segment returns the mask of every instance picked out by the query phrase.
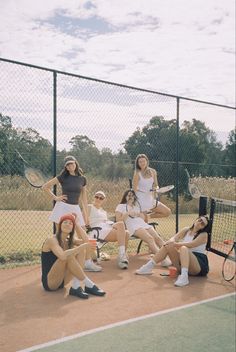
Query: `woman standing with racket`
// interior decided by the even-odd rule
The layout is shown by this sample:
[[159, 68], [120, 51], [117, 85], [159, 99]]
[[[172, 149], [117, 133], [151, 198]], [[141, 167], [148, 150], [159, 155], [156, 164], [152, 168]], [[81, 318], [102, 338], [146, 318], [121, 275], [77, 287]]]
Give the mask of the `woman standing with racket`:
[[[42, 285], [46, 291], [55, 291], [62, 288], [72, 280], [72, 285], [69, 291], [69, 295], [85, 299], [89, 298], [89, 294], [99, 296], [104, 296], [105, 292], [97, 287], [84, 273], [82, 269], [86, 254], [90, 249], [90, 244], [78, 239], [74, 237], [75, 229], [78, 234], [78, 236], [83, 237], [84, 230], [76, 223], [75, 218], [72, 214], [66, 214], [60, 218], [57, 233], [51, 237], [47, 238], [43, 245], [41, 254], [42, 276]], [[84, 282], [85, 288], [80, 287], [82, 282]]]
[[197, 276], [206, 276], [209, 270], [208, 258], [205, 253], [208, 236], [208, 227], [209, 221], [207, 216], [199, 216], [190, 227], [185, 227], [164, 244], [160, 250], [151, 260], [136, 271], [136, 274], [141, 275], [147, 275], [152, 274], [152, 270], [156, 264], [166, 258], [168, 254], [174, 266], [180, 274], [175, 282], [175, 286], [185, 286], [189, 284], [188, 275]]
[[133, 178], [133, 188], [141, 207], [142, 212], [145, 214], [145, 220], [147, 220], [147, 213], [151, 211], [150, 216], [152, 218], [168, 217], [171, 213], [170, 209], [162, 203], [154, 198], [153, 189], [158, 189], [158, 185], [157, 176], [156, 170], [149, 167], [149, 161], [148, 157], [144, 154], [140, 154], [136, 157], [135, 164], [135, 170]]
[[[42, 186], [42, 189], [49, 194], [56, 203], [50, 216], [49, 219], [57, 224], [59, 224], [60, 217], [66, 213], [76, 213], [79, 223], [82, 227], [88, 224], [88, 205], [87, 200], [86, 179], [83, 175], [83, 171], [79, 166], [78, 161], [72, 156], [67, 156], [64, 160], [64, 168], [61, 174], [50, 180]], [[61, 185], [62, 189], [62, 195], [58, 196], [53, 193], [51, 188], [56, 185]], [[79, 205], [79, 200], [82, 202], [83, 216]]]
[[[125, 223], [126, 227], [130, 234], [130, 236], [135, 236], [146, 242], [150, 249], [154, 254], [158, 253], [159, 247], [163, 246], [164, 242], [151, 225], [150, 225], [144, 221], [144, 216], [139, 205], [137, 198], [133, 190], [127, 190], [123, 195], [122, 199], [120, 203], [117, 207], [115, 212], [116, 216], [116, 221], [122, 221]], [[171, 265], [170, 264], [169, 260], [163, 260], [162, 265], [165, 266]]]

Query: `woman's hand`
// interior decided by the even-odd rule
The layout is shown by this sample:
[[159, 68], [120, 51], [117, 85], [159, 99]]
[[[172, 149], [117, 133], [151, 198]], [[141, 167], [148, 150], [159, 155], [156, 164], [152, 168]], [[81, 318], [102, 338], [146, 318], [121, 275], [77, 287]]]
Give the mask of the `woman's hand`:
[[60, 195], [62, 196], [55, 196], [54, 199], [56, 201], [60, 201], [64, 202], [69, 198], [65, 195]]
[[170, 240], [166, 241], [163, 245], [164, 247], [171, 248], [175, 247], [176, 242], [173, 240]]

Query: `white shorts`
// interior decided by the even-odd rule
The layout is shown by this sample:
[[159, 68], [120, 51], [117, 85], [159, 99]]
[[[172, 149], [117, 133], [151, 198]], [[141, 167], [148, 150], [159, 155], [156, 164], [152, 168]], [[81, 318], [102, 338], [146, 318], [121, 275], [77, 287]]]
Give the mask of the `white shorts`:
[[99, 238], [100, 240], [104, 240], [110, 232], [113, 229], [112, 224], [104, 223], [101, 223], [95, 227], [99, 227], [102, 229], [97, 232], [97, 230], [92, 230], [92, 231], [88, 233], [88, 237], [91, 238], [97, 238], [98, 233], [99, 234]]
[[136, 194], [142, 212], [147, 211], [148, 211], [153, 208], [156, 207], [156, 201], [153, 196], [151, 192], [145, 192], [145, 193], [137, 191]]
[[49, 215], [49, 220], [56, 223], [58, 225], [61, 217], [62, 216], [69, 213], [75, 213], [77, 216], [78, 221], [80, 225], [81, 226], [85, 226], [85, 224], [83, 216], [79, 205], [77, 204], [68, 204], [64, 202], [60, 201], [57, 201], [55, 205], [50, 216]]

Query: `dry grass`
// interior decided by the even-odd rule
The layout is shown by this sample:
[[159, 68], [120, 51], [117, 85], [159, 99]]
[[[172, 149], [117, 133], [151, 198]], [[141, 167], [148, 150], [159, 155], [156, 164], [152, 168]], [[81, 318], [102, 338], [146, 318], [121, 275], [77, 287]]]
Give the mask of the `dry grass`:
[[[3, 255], [11, 256], [12, 254], [17, 257], [19, 253], [27, 257], [30, 252], [39, 253], [44, 239], [52, 233], [52, 224], [49, 222], [48, 217], [52, 208], [52, 203], [40, 189], [36, 189], [29, 185], [26, 180], [18, 176], [5, 176], [0, 178], [0, 218], [1, 222], [0, 231], [0, 263]], [[97, 178], [88, 177], [88, 198], [90, 203], [96, 190], [103, 190], [107, 196], [105, 207], [109, 214], [114, 214], [114, 210], [121, 199], [123, 192], [129, 188], [129, 183], [127, 179], [121, 179], [114, 182], [101, 180]], [[235, 179], [231, 178], [227, 179], [221, 178], [205, 178], [200, 177], [191, 179], [199, 186], [203, 194], [225, 199], [235, 199]], [[187, 202], [182, 195], [179, 199], [179, 228], [189, 225], [196, 218], [198, 211], [198, 199], [193, 199]], [[158, 232], [166, 239], [175, 233], [176, 229], [175, 207], [176, 205], [175, 201], [166, 195], [162, 195], [161, 201], [171, 208], [173, 215], [166, 219], [159, 219]], [[106, 250], [110, 252], [116, 251], [116, 246], [106, 246]], [[136, 249], [135, 241], [131, 241], [130, 248], [133, 253]]]
[[198, 187], [201, 192], [201, 194], [205, 195], [209, 197], [226, 199], [229, 200], [235, 200], [236, 198], [236, 179], [234, 178], [212, 177], [193, 177], [192, 180]]

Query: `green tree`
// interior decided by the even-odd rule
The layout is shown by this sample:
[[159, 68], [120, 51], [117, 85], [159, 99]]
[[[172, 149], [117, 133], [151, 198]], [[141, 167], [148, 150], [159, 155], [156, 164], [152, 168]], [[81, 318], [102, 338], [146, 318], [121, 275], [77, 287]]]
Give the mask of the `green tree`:
[[236, 177], [236, 129], [230, 131], [226, 144], [226, 148], [225, 148], [223, 160], [226, 165], [226, 176], [231, 176]]
[[100, 166], [100, 153], [98, 149], [95, 144], [95, 142], [88, 137], [83, 135], [77, 135], [73, 137], [72, 137], [70, 141], [68, 142], [70, 143], [72, 147], [69, 152], [73, 155], [78, 159], [80, 165], [84, 171], [92, 174], [96, 174], [97, 170]]

